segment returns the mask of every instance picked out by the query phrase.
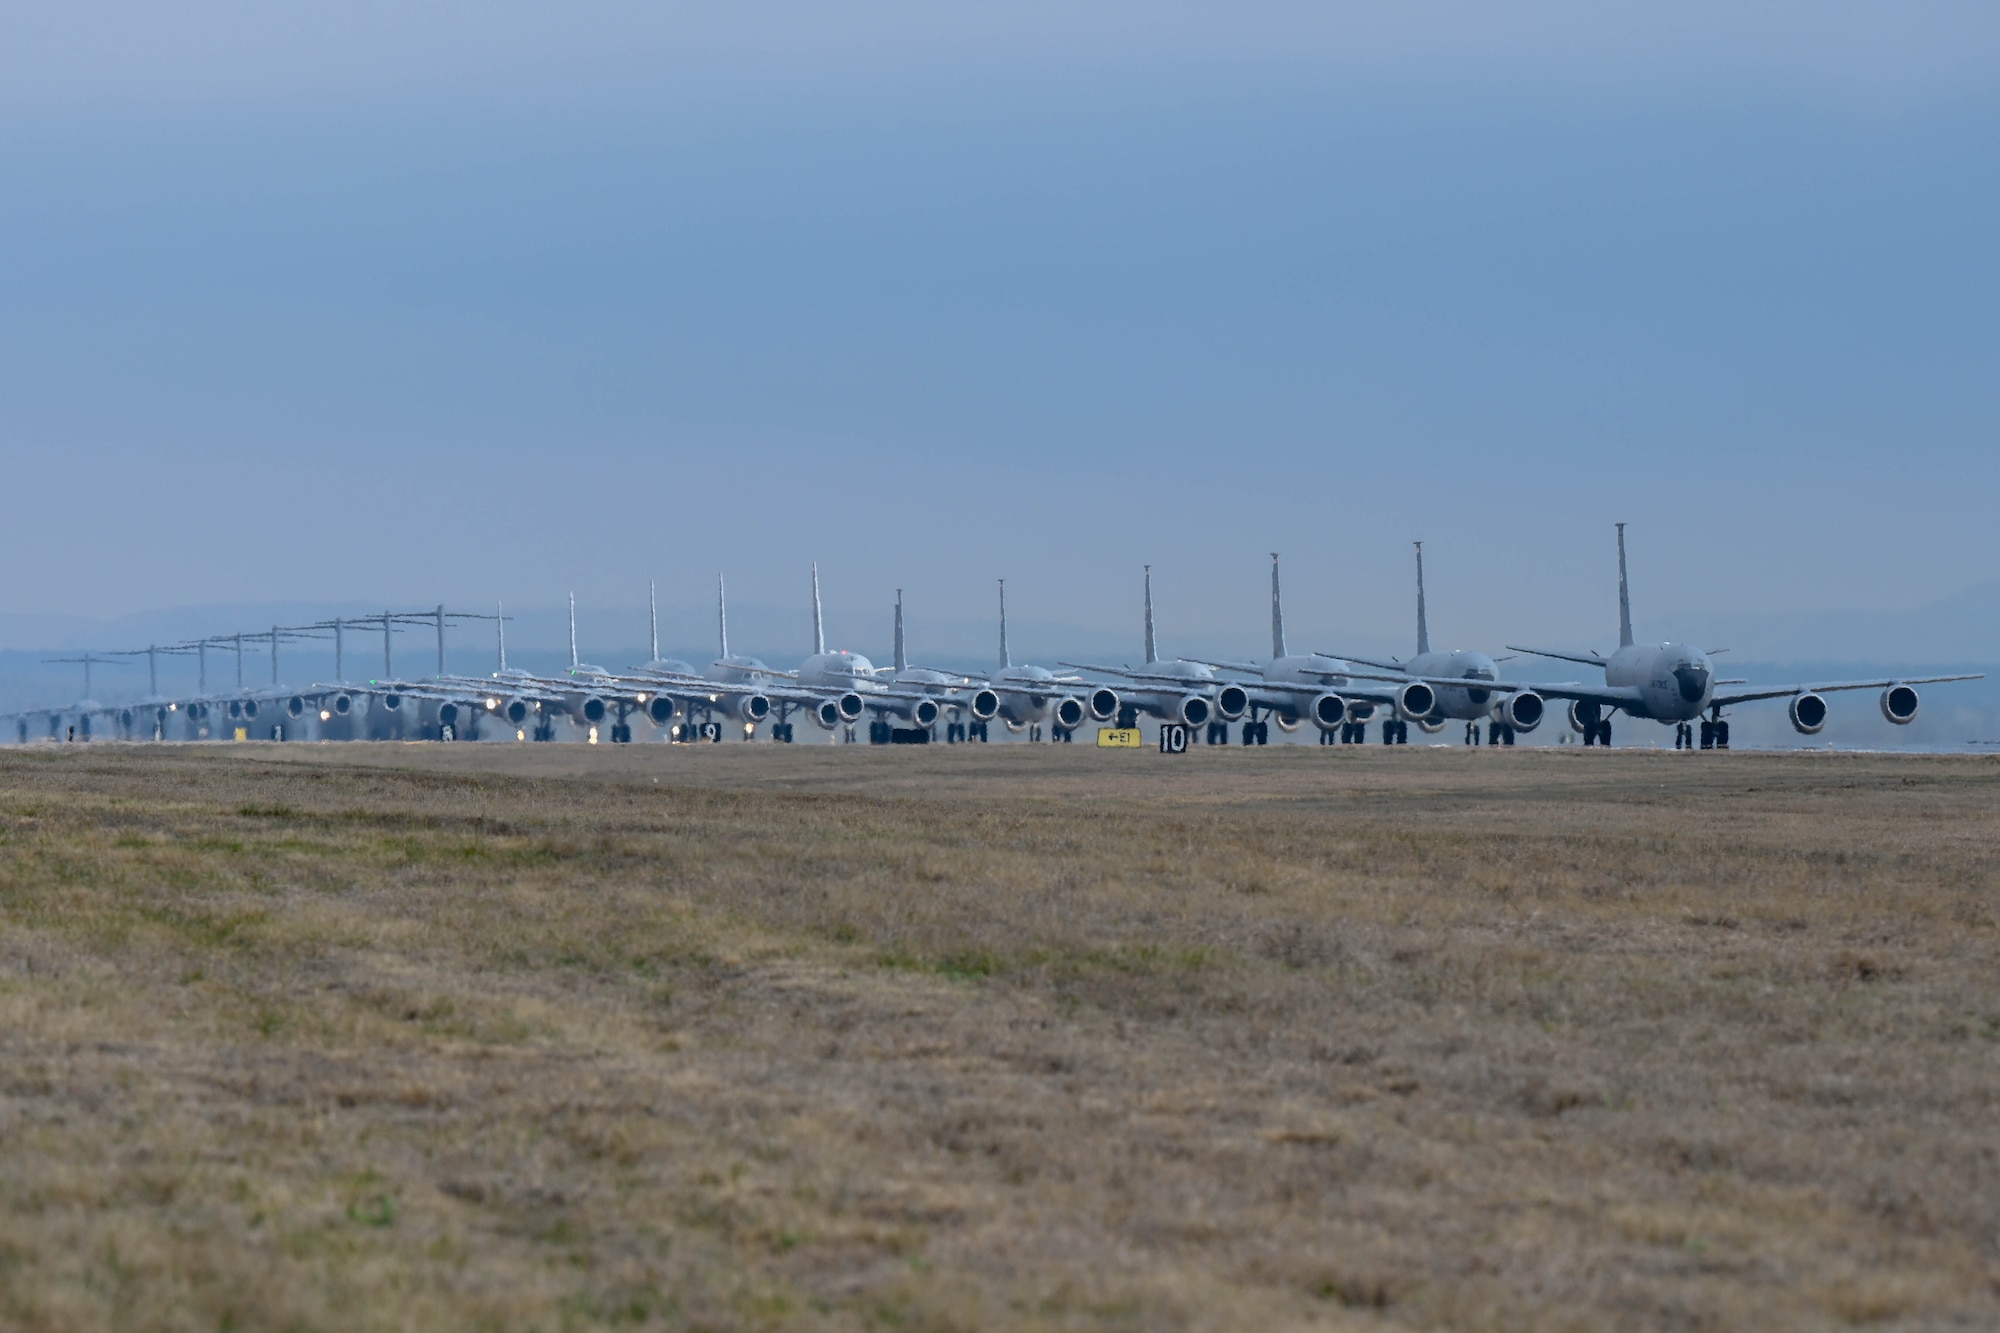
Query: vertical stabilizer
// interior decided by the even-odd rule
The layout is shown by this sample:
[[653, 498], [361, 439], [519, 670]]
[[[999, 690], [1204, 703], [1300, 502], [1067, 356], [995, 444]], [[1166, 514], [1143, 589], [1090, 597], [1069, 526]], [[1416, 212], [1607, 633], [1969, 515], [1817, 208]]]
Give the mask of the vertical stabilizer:
[[726, 610], [726, 594], [723, 574], [718, 573], [718, 632], [719, 658], [726, 660], [729, 656]]
[[1272, 653], [1274, 660], [1287, 657], [1287, 651], [1283, 619], [1279, 572], [1279, 554], [1273, 551], [1271, 578], [1271, 611]]
[[1415, 543], [1416, 557], [1417, 587], [1417, 645], [1416, 650], [1419, 655], [1430, 652], [1430, 647], [1428, 634], [1422, 558], [1422, 544], [1419, 540]]
[[908, 666], [905, 649], [904, 622], [902, 599], [902, 591], [899, 587], [896, 591], [892, 660], [894, 670], [898, 672], [904, 671]]
[[649, 661], [658, 661], [660, 656], [659, 649], [657, 610], [656, 583], [649, 580], [649, 623], [651, 647], [651, 655]]
[[1631, 621], [1624, 538], [1625, 522], [1616, 523], [1619, 572], [1620, 648], [1632, 646], [1634, 642]]
[[504, 673], [507, 669], [505, 652], [504, 609], [504, 602], [496, 598], [496, 627], [497, 639], [498, 671]]
[[1157, 655], [1150, 578], [1150, 565], [1145, 565], [1144, 570], [1144, 638], [1145, 662], [1149, 664], [1155, 663], [1158, 659]]
[[823, 629], [823, 620], [819, 579], [816, 562], [812, 566], [812, 606], [813, 628], [813, 651], [815, 655], [822, 654], [826, 651]]
[[999, 579], [999, 668], [1003, 670], [1012, 667], [1008, 640], [1005, 595], [1005, 579]]
[[569, 642], [570, 664], [573, 672], [579, 665], [579, 660], [577, 643], [574, 594], [572, 591], [569, 595]]

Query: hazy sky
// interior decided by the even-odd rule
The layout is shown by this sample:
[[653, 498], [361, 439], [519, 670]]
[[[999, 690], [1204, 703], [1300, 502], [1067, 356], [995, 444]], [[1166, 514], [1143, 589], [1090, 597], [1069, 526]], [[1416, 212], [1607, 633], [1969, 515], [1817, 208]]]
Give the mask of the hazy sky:
[[986, 605], [998, 574], [1040, 621], [1133, 618], [1139, 564], [1153, 562], [1188, 630], [1261, 632], [1267, 551], [1284, 550], [1296, 614], [1373, 631], [1407, 622], [1408, 540], [1427, 539], [1435, 608], [1466, 642], [1611, 630], [1611, 520], [1631, 520], [1643, 615], [1882, 607], [2000, 578], [2000, 257], [2000, 7], [1984, 4], [1686, 4], [1648, 15], [1605, 4], [1169, 5], [270, 3], [103, 4], [15, 0], [0, 11], [0, 613], [105, 612], [271, 600], [555, 604], [571, 586], [705, 603], [719, 568], [747, 600], [790, 601], [818, 558], [835, 604], [878, 611], [899, 584], [927, 606]]

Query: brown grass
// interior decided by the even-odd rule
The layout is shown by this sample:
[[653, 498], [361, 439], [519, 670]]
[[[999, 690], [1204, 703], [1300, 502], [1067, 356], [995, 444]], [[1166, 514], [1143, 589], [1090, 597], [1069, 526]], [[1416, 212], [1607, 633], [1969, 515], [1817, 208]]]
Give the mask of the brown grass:
[[0, 1326], [31, 1328], [892, 1327], [1928, 1328], [2000, 1325], [1999, 763], [1928, 757], [1273, 749], [1168, 757], [1073, 748], [358, 746], [81, 748], [0, 754]]

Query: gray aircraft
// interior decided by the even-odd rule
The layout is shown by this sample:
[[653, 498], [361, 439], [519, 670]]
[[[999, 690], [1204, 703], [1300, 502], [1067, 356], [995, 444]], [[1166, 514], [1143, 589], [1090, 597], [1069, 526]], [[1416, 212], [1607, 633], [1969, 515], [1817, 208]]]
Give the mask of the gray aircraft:
[[[1433, 651], [1428, 631], [1421, 541], [1416, 543], [1416, 653], [1410, 660], [1377, 661], [1349, 655], [1346, 660], [1411, 679], [1411, 683], [1425, 688], [1412, 692], [1407, 685], [1393, 697], [1401, 721], [1412, 722], [1424, 731], [1435, 735], [1452, 719], [1465, 722], [1467, 744], [1478, 744], [1481, 723], [1487, 723], [1489, 743], [1513, 745], [1516, 735], [1534, 731], [1547, 714], [1543, 695], [1532, 688], [1495, 689], [1499, 676], [1496, 660], [1484, 653], [1460, 649]], [[1432, 703], [1428, 710], [1419, 710], [1426, 696]]]
[[1242, 685], [1218, 679], [1209, 664], [1183, 659], [1162, 662], [1157, 653], [1149, 566], [1144, 567], [1144, 638], [1145, 660], [1144, 668], [1116, 667], [1069, 662], [1058, 663], [1071, 669], [1108, 675], [1130, 683], [1133, 688], [1116, 699], [1115, 710], [1120, 728], [1136, 727], [1139, 713], [1166, 721], [1207, 728], [1206, 741], [1211, 744], [1226, 743], [1228, 724], [1243, 716], [1249, 707], [1249, 695]]
[[1527, 687], [1547, 696], [1568, 699], [1571, 725], [1591, 744], [1610, 745], [1612, 712], [1676, 726], [1676, 748], [1692, 748], [1695, 742], [1693, 722], [1700, 718], [1700, 748], [1729, 748], [1729, 725], [1722, 715], [1724, 708], [1755, 701], [1786, 698], [1790, 723], [1800, 734], [1813, 735], [1825, 728], [1829, 711], [1824, 695], [1838, 691], [1880, 689], [1879, 708], [1886, 721], [1905, 726], [1918, 715], [1917, 685], [1982, 678], [1975, 674], [1754, 687], [1717, 693], [1717, 685], [1740, 685], [1746, 682], [1717, 680], [1710, 652], [1681, 643], [1636, 644], [1632, 632], [1623, 522], [1617, 528], [1620, 646], [1611, 657], [1511, 646], [1511, 650], [1600, 668], [1606, 683], [1601, 687], [1571, 684]]
[[999, 581], [999, 644], [997, 668], [984, 682], [975, 681], [969, 707], [978, 739], [986, 739], [986, 725], [997, 718], [1012, 732], [1027, 730], [1030, 740], [1040, 740], [1042, 727], [1050, 728], [1050, 739], [1067, 742], [1089, 715], [1107, 721], [1118, 711], [1118, 694], [1110, 688], [1094, 687], [1075, 677], [1061, 677], [1041, 666], [1012, 663], [1008, 640], [1004, 578]]

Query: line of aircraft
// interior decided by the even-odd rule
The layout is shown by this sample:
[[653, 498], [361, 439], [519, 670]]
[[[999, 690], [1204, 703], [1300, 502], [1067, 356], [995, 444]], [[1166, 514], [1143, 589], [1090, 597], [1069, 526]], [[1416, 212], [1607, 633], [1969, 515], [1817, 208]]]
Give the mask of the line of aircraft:
[[[731, 732], [790, 744], [797, 716], [849, 742], [866, 720], [871, 743], [901, 743], [987, 741], [993, 721], [1031, 740], [1069, 741], [1088, 721], [1132, 731], [1144, 717], [1187, 727], [1213, 744], [1227, 744], [1234, 724], [1243, 744], [1268, 744], [1271, 723], [1290, 734], [1311, 723], [1323, 744], [1364, 744], [1372, 722], [1383, 744], [1407, 744], [1411, 725], [1430, 735], [1461, 721], [1467, 744], [1509, 744], [1542, 724], [1554, 702], [1585, 746], [1609, 746], [1614, 715], [1672, 725], [1676, 748], [1729, 748], [1729, 707], [1785, 699], [1791, 726], [1809, 736], [1827, 726], [1831, 692], [1878, 689], [1881, 714], [1899, 726], [1916, 718], [1919, 685], [1979, 678], [1961, 675], [1757, 686], [1718, 676], [1712, 650], [1676, 643], [1638, 644], [1632, 632], [1623, 523], [1617, 525], [1620, 645], [1611, 655], [1513, 646], [1507, 651], [1591, 668], [1586, 681], [1501, 680], [1498, 658], [1478, 651], [1432, 649], [1424, 597], [1422, 543], [1416, 543], [1416, 652], [1406, 659], [1289, 650], [1277, 554], [1271, 564], [1271, 655], [1265, 659], [1162, 658], [1155, 633], [1150, 566], [1144, 572], [1143, 663], [1059, 662], [1052, 668], [1014, 662], [1008, 646], [1005, 580], [999, 582], [999, 648], [996, 666], [984, 675], [913, 665], [906, 657], [901, 592], [896, 595], [893, 664], [880, 668], [860, 654], [826, 648], [817, 565], [812, 570], [812, 652], [790, 671], [730, 651], [725, 585], [717, 578], [717, 655], [704, 666], [659, 655], [657, 604], [650, 592], [652, 655], [643, 664], [616, 671], [580, 661], [573, 594], [569, 606], [569, 668], [554, 676], [508, 666], [504, 606], [490, 615], [447, 611], [383, 614], [110, 654], [51, 660], [83, 663], [86, 700], [73, 706], [12, 715], [9, 739], [314, 739], [719, 740]], [[287, 691], [277, 685], [278, 644], [312, 636], [334, 639], [337, 677], [344, 673], [344, 634], [359, 628], [384, 634], [384, 676], [363, 685], [337, 683]], [[478, 676], [447, 674], [443, 642], [448, 622], [488, 618], [496, 624], [497, 670]], [[90, 702], [92, 666], [147, 656], [152, 689], [141, 703], [109, 706]], [[393, 676], [389, 642], [399, 626], [434, 625], [438, 639], [437, 674], [412, 679]], [[164, 653], [200, 653], [201, 685], [194, 695], [168, 698], [158, 690], [157, 657]], [[207, 688], [207, 649], [234, 644], [238, 687], [212, 692]], [[261, 690], [243, 685], [244, 642], [271, 644], [272, 686]]]

